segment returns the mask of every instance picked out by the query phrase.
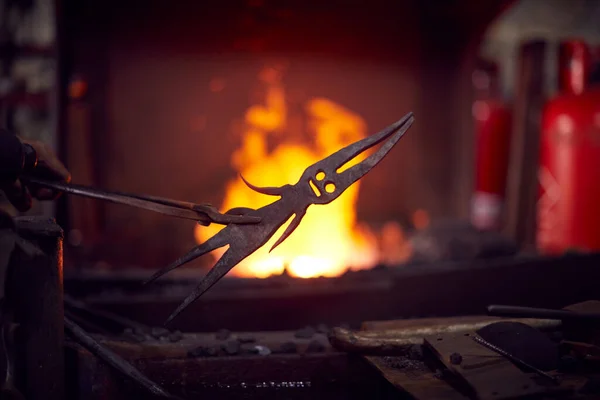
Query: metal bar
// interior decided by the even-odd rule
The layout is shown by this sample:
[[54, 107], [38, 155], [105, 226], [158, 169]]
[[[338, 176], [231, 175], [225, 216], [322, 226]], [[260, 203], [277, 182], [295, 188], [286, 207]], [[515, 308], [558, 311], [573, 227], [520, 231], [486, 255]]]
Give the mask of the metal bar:
[[30, 177], [23, 177], [22, 180], [27, 180], [29, 183], [71, 194], [144, 209], [170, 216], [186, 219], [190, 219], [206, 226], [212, 223], [227, 224], [254, 224], [260, 222], [261, 218], [256, 216], [252, 216], [228, 214], [221, 214], [211, 206], [198, 204], [153, 196], [103, 190], [86, 186], [67, 183], [56, 182]]
[[158, 385], [152, 381], [121, 357], [106, 347], [101, 345], [70, 319], [66, 317], [64, 319], [65, 328], [73, 335], [77, 342], [93, 354], [101, 359], [115, 369], [136, 382], [149, 392], [157, 396], [168, 399], [179, 399], [168, 393]]
[[488, 314], [494, 316], [521, 318], [534, 318], [545, 319], [568, 320], [581, 320], [600, 321], [600, 314], [596, 313], [582, 313], [566, 310], [559, 310], [540, 308], [501, 305], [490, 305], [488, 308]]
[[80, 185], [69, 184], [54, 182], [31, 178], [27, 178], [27, 181], [34, 184], [50, 188], [71, 194], [110, 202], [144, 209], [171, 216], [198, 221], [205, 223], [210, 223], [210, 220], [205, 216], [195, 211], [188, 208], [179, 208], [143, 199], [139, 196], [100, 190]]

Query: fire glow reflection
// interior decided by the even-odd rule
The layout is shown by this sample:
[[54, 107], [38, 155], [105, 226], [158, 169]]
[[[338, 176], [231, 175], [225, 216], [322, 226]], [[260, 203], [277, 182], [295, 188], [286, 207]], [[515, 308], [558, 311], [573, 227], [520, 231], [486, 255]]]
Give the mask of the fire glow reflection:
[[[291, 129], [291, 122], [296, 116], [289, 112], [281, 69], [268, 67], [261, 71], [259, 78], [265, 94], [262, 104], [254, 104], [246, 111], [241, 145], [233, 155], [231, 161], [233, 167], [250, 182], [258, 186], [277, 186], [297, 182], [305, 168], [347, 145], [365, 137], [367, 133], [366, 123], [360, 115], [326, 98], [311, 98], [303, 106], [302, 133], [298, 134], [297, 124]], [[317, 205], [310, 207], [300, 225], [289, 238], [271, 253], [267, 252], [284, 231], [288, 223], [284, 224], [268, 243], [230, 271], [231, 276], [263, 278], [286, 271], [293, 277], [306, 278], [322, 276], [333, 277], [341, 275], [350, 267], [354, 269], [370, 268], [380, 260], [377, 237], [368, 227], [360, 225], [356, 219], [356, 206], [361, 182], [357, 182], [332, 203], [324, 206]], [[227, 184], [225, 197], [220, 207], [222, 211], [237, 207], [260, 208], [274, 201], [271, 197], [249, 190], [239, 177]], [[201, 244], [223, 228], [214, 225], [209, 227], [196, 226], [195, 238]], [[226, 247], [212, 253], [217, 259], [223, 254]], [[354, 164], [363, 160], [369, 154], [363, 154], [354, 160]], [[268, 149], [271, 142], [279, 143], [272, 149]]]

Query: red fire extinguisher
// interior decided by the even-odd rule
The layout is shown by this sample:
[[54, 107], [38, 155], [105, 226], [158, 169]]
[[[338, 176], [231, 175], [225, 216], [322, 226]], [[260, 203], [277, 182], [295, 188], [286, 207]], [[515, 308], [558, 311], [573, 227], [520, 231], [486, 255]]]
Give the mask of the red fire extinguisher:
[[512, 113], [510, 107], [501, 99], [499, 83], [499, 70], [497, 64], [492, 62], [481, 60], [473, 75], [473, 85], [475, 89], [475, 100], [472, 111], [474, 117], [476, 146], [475, 183], [471, 212], [471, 221], [474, 226], [480, 229], [487, 230], [499, 229], [501, 225], [509, 160]]
[[546, 104], [542, 117], [539, 176], [540, 196], [537, 207], [537, 247], [540, 252], [548, 254], [561, 253], [568, 249], [591, 250], [600, 250], [600, 87], [596, 85], [587, 88], [591, 64], [591, 53], [587, 44], [579, 40], [572, 40], [561, 43], [559, 49], [559, 94]]

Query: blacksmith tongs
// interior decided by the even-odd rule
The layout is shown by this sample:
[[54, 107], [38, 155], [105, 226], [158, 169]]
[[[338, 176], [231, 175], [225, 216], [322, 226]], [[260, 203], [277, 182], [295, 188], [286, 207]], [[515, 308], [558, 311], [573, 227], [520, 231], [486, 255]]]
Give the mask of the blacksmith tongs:
[[207, 226], [213, 223], [225, 225], [232, 224], [254, 224], [260, 222], [262, 218], [255, 216], [246, 216], [242, 215], [222, 214], [214, 207], [208, 204], [197, 204], [189, 202], [169, 199], [155, 196], [132, 194], [120, 192], [111, 192], [86, 186], [67, 183], [61, 183], [33, 178], [23, 177], [21, 179], [29, 183], [67, 193], [135, 207], [152, 211], [174, 217], [195, 220], [199, 225]]
[[260, 216], [255, 216], [221, 213], [214, 207], [208, 204], [199, 204], [146, 195], [130, 194], [122, 192], [112, 192], [91, 187], [42, 179], [32, 176], [37, 164], [37, 156], [34, 149], [28, 145], [23, 145], [24, 151], [23, 171], [20, 179], [30, 184], [52, 189], [57, 191], [135, 207], [152, 211], [170, 216], [197, 221], [199, 225], [207, 226], [213, 223], [225, 225], [232, 224], [255, 224], [261, 221]]

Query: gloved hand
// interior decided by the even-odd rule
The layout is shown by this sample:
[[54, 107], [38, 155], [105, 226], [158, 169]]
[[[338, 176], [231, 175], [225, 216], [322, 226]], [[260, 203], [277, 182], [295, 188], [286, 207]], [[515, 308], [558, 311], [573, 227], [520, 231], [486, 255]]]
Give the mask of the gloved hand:
[[[58, 159], [52, 150], [42, 142], [22, 139], [19, 139], [5, 131], [0, 131], [0, 147], [4, 148], [0, 153], [0, 171], [12, 171], [16, 169], [15, 165], [22, 157], [19, 145], [26, 144], [30, 145], [37, 154], [38, 162], [32, 176], [45, 179], [66, 182], [70, 182], [71, 176], [65, 167]], [[2, 174], [0, 181], [0, 190], [4, 191], [7, 198], [16, 209], [22, 212], [29, 210], [32, 204], [32, 197], [42, 200], [53, 200], [57, 198], [60, 193], [54, 192], [50, 189], [24, 185], [17, 175], [12, 177], [10, 174]]]

